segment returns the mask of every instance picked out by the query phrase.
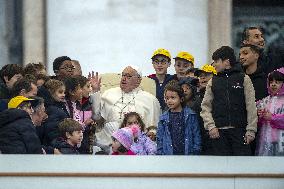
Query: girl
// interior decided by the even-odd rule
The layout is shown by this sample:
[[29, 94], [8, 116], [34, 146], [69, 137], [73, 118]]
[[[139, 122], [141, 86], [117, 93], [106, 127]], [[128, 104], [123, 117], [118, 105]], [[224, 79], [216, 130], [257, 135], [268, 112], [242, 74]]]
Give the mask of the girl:
[[142, 120], [139, 114], [135, 112], [130, 112], [126, 114], [120, 128], [126, 127], [130, 127], [137, 125], [139, 128], [140, 132], [138, 132], [134, 139], [134, 143], [131, 146], [131, 151], [135, 153], [137, 155], [155, 155], [157, 147], [155, 142], [154, 142], [149, 138], [145, 132], [145, 125]]
[[258, 119], [259, 131], [258, 138], [257, 142], [256, 155], [261, 155], [274, 156], [279, 155], [284, 156], [284, 144], [283, 146], [284, 138], [284, 88], [283, 84], [284, 78], [284, 68], [279, 68], [281, 69], [276, 70], [269, 74], [268, 79], [268, 91], [270, 95], [258, 102], [257, 102], [259, 121]]
[[52, 79], [51, 79], [45, 83], [44, 86], [40, 87], [38, 95], [44, 98], [46, 110], [48, 117], [43, 124], [43, 127], [37, 127], [39, 134], [40, 132], [40, 137], [44, 145], [50, 145], [58, 136], [59, 138], [59, 133], [58, 124], [64, 119], [70, 117], [65, 105], [65, 86], [63, 82], [58, 80]]
[[199, 154], [201, 146], [201, 140], [199, 128], [196, 114], [189, 108], [184, 105], [184, 96], [182, 88], [178, 85], [177, 81], [172, 80], [166, 87], [164, 94], [165, 101], [169, 109], [169, 110], [160, 116], [160, 120], [158, 124], [157, 139], [157, 154], [162, 155], [192, 155]]
[[71, 118], [72, 118], [80, 123], [83, 129], [84, 136], [80, 149], [79, 147], [79, 152], [83, 154], [87, 154], [92, 153], [92, 148], [93, 144], [90, 144], [89, 141], [90, 140], [89, 135], [91, 126], [95, 124], [91, 117], [84, 119], [82, 118], [80, 113], [81, 111], [80, 102], [82, 99], [82, 95], [83, 93], [78, 77], [69, 77], [71, 78], [67, 78], [64, 82], [66, 87], [66, 106]]
[[113, 151], [112, 155], [135, 155], [130, 149], [131, 145], [133, 144], [134, 140], [133, 131], [131, 130], [137, 130], [135, 132], [137, 132], [138, 128], [139, 127], [134, 127], [130, 128], [123, 128], [119, 129], [112, 134], [112, 141], [113, 139], [112, 146], [112, 151]]

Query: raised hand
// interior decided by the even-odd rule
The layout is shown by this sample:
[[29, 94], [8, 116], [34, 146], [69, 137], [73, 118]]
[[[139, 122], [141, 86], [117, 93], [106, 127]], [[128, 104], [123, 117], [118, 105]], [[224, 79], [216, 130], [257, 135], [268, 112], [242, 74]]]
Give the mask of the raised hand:
[[93, 92], [97, 92], [100, 91], [101, 83], [101, 79], [98, 75], [98, 73], [97, 71], [95, 75], [93, 70], [92, 72], [89, 72], [88, 77], [89, 80], [91, 84]]

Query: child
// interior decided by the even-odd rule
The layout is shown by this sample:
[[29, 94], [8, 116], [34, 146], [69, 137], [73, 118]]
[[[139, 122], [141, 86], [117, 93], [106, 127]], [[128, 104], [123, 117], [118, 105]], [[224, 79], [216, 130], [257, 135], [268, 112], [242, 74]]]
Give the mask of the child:
[[159, 101], [162, 111], [164, 111], [166, 107], [166, 105], [164, 101], [164, 89], [167, 83], [173, 79], [173, 76], [169, 74], [167, 74], [167, 71], [171, 64], [171, 56], [169, 51], [165, 49], [160, 48], [155, 51], [154, 52], [151, 59], [152, 59], [152, 63], [153, 67], [155, 70], [155, 74], [149, 75], [148, 77], [154, 80], [156, 84], [156, 96]]
[[279, 68], [281, 69], [276, 70], [269, 74], [268, 79], [268, 90], [270, 95], [265, 98], [257, 103], [259, 119], [258, 125], [260, 130], [258, 134], [257, 146], [256, 151], [256, 155], [273, 156], [284, 156], [284, 144], [283, 146], [284, 138], [284, 87], [283, 83], [284, 79], [284, 68]]
[[59, 137], [59, 133], [58, 124], [64, 119], [70, 117], [65, 105], [65, 86], [63, 82], [58, 80], [52, 79], [51, 79], [45, 83], [44, 86], [41, 87], [39, 91], [39, 96], [41, 96], [45, 101], [46, 112], [48, 115], [48, 117], [43, 124], [42, 130], [40, 136], [41, 140], [44, 145], [49, 145], [53, 142], [52, 141], [58, 137]]
[[63, 154], [79, 154], [79, 152], [77, 146], [80, 146], [83, 139], [83, 136], [82, 127], [80, 123], [70, 118], [66, 118], [66, 119], [59, 123], [59, 127], [60, 137], [55, 141], [54, 146], [56, 148]]
[[113, 151], [112, 155], [135, 155], [130, 149], [131, 145], [133, 144], [134, 140], [133, 132], [132, 132], [131, 128], [122, 128], [120, 129], [119, 129], [112, 134], [112, 141], [113, 139], [112, 146], [112, 151]]
[[190, 54], [187, 52], [179, 52], [177, 56], [173, 59], [175, 59], [175, 63], [174, 65], [176, 73], [174, 76], [174, 79], [178, 81], [182, 78], [185, 77], [187, 77], [187, 75], [186, 75], [188, 70], [194, 67], [194, 57]]
[[241, 67], [237, 61], [233, 49], [228, 46], [222, 46], [213, 53], [212, 58], [214, 62], [213, 65], [217, 71], [217, 75], [214, 75], [207, 85], [205, 94], [201, 105], [202, 109], [200, 116], [203, 118], [205, 129], [209, 131], [209, 135], [211, 140], [213, 155], [251, 155], [251, 151], [250, 144], [254, 139], [257, 126], [257, 118], [255, 100], [255, 92], [251, 81], [249, 77], [243, 73]]
[[146, 133], [149, 138], [154, 142], [156, 143], [156, 139], [157, 129], [155, 126], [151, 126], [147, 128], [147, 132]]
[[82, 99], [82, 94], [83, 92], [78, 77], [73, 77], [75, 76], [67, 78], [64, 82], [66, 87], [66, 106], [71, 118], [72, 118], [80, 123], [83, 129], [84, 135], [84, 139], [80, 148], [80, 153], [87, 154], [92, 153], [93, 145], [92, 143], [90, 147], [89, 140], [89, 132], [91, 127], [94, 123], [94, 122], [91, 117], [88, 117], [84, 119], [81, 116], [81, 111], [80, 102]]
[[184, 96], [182, 88], [179, 86], [177, 81], [172, 81], [168, 83], [165, 89], [165, 101], [169, 109], [169, 110], [160, 116], [160, 120], [158, 124], [157, 139], [157, 154], [162, 155], [194, 155], [199, 154], [201, 147], [201, 140], [199, 128], [196, 114], [189, 108], [184, 105]]
[[135, 153], [137, 155], [155, 155], [157, 148], [156, 144], [148, 137], [144, 131], [145, 131], [145, 125], [142, 120], [139, 114], [135, 112], [130, 112], [125, 115], [125, 116], [120, 128], [127, 127], [131, 128], [133, 126], [138, 126], [139, 128], [138, 136], [135, 136], [134, 141], [134, 142], [131, 146], [131, 151]]

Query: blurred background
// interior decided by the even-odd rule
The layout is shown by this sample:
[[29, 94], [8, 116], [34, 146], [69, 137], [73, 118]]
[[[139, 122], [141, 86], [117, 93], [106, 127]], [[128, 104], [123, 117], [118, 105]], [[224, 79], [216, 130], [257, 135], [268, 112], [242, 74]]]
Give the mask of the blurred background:
[[[0, 0], [0, 67], [8, 63], [26, 64], [33, 62], [43, 62], [49, 70], [49, 74], [53, 75], [52, 62], [56, 57], [65, 55], [80, 62], [85, 76], [91, 69], [100, 73], [121, 72], [122, 68], [129, 64], [141, 66], [144, 76], [154, 72], [151, 62], [152, 53], [158, 48], [168, 49], [174, 58], [179, 51], [187, 51], [195, 57], [195, 67], [201, 67], [204, 63], [211, 63], [211, 54], [219, 47], [223, 45], [231, 46], [238, 52], [243, 29], [248, 26], [260, 26], [264, 27], [267, 48], [277, 47], [278, 43], [284, 41], [284, 0], [278, 0], [156, 0], [43, 0], [39, 1], [31, 0]], [[172, 65], [169, 73], [175, 73]]]

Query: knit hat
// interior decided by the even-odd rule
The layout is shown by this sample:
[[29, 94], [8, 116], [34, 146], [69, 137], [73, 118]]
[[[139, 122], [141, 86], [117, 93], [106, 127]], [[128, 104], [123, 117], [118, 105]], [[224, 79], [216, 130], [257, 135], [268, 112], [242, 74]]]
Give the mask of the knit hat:
[[123, 128], [119, 129], [112, 134], [112, 138], [113, 137], [119, 142], [128, 150], [129, 150], [134, 141], [134, 138], [132, 130], [129, 128]]

